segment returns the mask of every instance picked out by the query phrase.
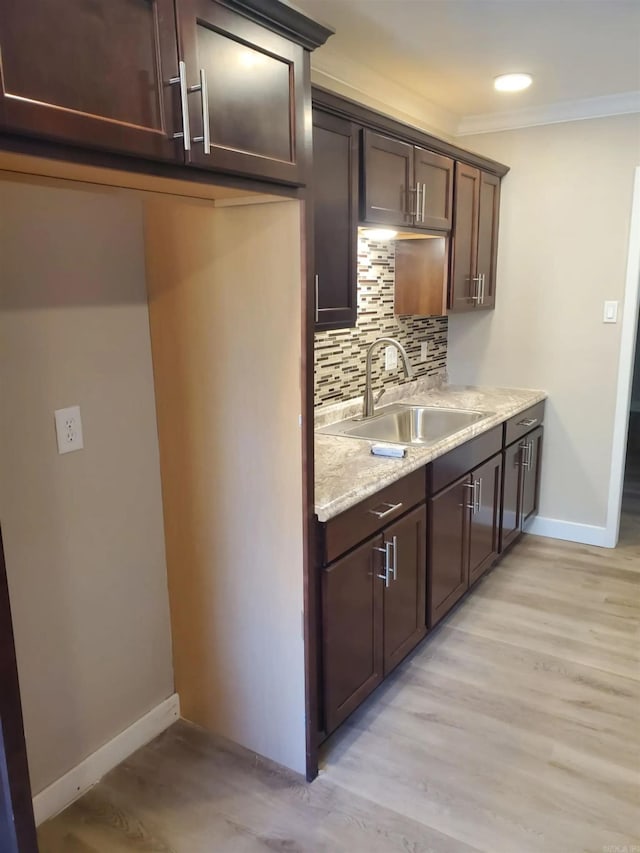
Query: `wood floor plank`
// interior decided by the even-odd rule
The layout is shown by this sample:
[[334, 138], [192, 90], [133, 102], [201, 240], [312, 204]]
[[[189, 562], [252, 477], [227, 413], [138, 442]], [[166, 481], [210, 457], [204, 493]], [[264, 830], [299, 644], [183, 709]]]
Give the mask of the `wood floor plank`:
[[123, 763], [83, 798], [39, 829], [41, 853], [248, 853], [277, 850], [306, 853], [599, 853], [606, 849], [631, 851], [640, 841], [640, 518], [624, 516], [620, 546], [613, 551], [525, 536], [474, 592], [341, 728], [323, 747], [320, 777], [311, 785], [182, 721]]

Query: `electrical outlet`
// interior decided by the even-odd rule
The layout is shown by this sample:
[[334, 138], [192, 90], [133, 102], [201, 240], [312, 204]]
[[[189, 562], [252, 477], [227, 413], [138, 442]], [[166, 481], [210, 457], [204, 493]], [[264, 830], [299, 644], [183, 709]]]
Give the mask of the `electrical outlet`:
[[394, 346], [390, 345], [385, 348], [385, 370], [389, 371], [397, 368], [398, 360], [398, 351]]
[[81, 416], [79, 406], [74, 406], [54, 411], [58, 449], [59, 454], [63, 454], [82, 449], [84, 448]]
[[420, 360], [423, 362], [427, 361], [428, 357], [428, 341], [422, 341], [420, 345]]

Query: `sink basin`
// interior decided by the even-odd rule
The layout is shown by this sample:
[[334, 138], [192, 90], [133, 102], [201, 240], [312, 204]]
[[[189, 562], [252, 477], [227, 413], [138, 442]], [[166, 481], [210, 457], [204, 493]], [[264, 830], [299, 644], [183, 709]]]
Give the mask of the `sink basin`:
[[391, 443], [422, 446], [432, 444], [455, 433], [468, 426], [490, 416], [490, 413], [467, 410], [400, 404], [393, 404], [380, 409], [374, 417], [364, 420], [355, 418], [329, 425], [318, 430], [321, 433]]

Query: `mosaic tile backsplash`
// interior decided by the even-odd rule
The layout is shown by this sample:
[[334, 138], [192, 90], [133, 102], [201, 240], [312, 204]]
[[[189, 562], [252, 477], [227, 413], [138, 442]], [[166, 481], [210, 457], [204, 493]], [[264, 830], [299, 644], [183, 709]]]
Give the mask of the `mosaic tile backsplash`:
[[[446, 370], [448, 325], [446, 317], [428, 318], [394, 315], [395, 243], [375, 241], [360, 235], [358, 243], [358, 316], [355, 328], [315, 333], [315, 405], [319, 406], [360, 396], [364, 393], [366, 351], [369, 344], [379, 337], [388, 336], [396, 338], [406, 349], [414, 372], [414, 377], [444, 375]], [[373, 358], [373, 381], [374, 393], [384, 386], [389, 388], [405, 380], [400, 360], [398, 370], [384, 371], [384, 349], [382, 345]], [[421, 341], [428, 341], [427, 361], [420, 361]]]

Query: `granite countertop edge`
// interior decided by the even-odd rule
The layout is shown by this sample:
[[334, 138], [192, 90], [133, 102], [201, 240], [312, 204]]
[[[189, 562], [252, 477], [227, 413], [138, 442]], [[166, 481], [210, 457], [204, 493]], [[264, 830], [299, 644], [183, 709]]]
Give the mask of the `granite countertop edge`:
[[[394, 395], [396, 401], [414, 404], [470, 409], [492, 413], [489, 417], [427, 447], [409, 446], [406, 457], [400, 459], [373, 456], [370, 451], [373, 441], [315, 433], [315, 511], [319, 522], [326, 522], [387, 486], [469, 440], [484, 433], [548, 397], [546, 391], [532, 389], [442, 385], [428, 390], [412, 389], [411, 393]], [[348, 417], [356, 401], [345, 404], [343, 417]], [[336, 415], [340, 408], [333, 406]]]

